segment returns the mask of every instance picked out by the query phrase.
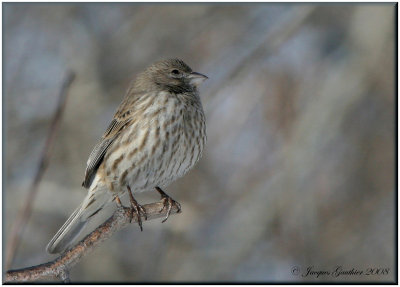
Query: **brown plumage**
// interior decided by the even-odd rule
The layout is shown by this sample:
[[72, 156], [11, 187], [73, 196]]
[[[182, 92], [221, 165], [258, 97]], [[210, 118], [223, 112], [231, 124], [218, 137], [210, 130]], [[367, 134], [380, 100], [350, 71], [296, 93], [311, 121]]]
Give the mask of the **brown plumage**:
[[[82, 185], [89, 190], [88, 194], [81, 205], [71, 216], [61, 228], [47, 246], [48, 253], [57, 253], [63, 251], [85, 236], [100, 224], [114, 212], [120, 197], [128, 193], [128, 188], [134, 193], [150, 190], [156, 188], [165, 201], [167, 208], [171, 209], [171, 204], [177, 204], [160, 189], [187, 173], [195, 164], [201, 156], [206, 139], [205, 117], [197, 89], [198, 85], [208, 77], [192, 71], [183, 61], [176, 59], [170, 59], [157, 62], [138, 75], [127, 91], [126, 95], [101, 139], [91, 153], [87, 162], [87, 167]], [[140, 207], [131, 195], [131, 202], [140, 214]]]

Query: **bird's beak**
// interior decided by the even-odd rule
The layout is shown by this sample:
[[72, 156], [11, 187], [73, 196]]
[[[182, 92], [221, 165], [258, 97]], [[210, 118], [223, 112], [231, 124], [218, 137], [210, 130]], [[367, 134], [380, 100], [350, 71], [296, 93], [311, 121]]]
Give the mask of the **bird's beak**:
[[199, 86], [201, 83], [207, 79], [208, 79], [208, 77], [200, 73], [195, 72], [191, 72], [188, 77], [190, 81], [190, 83], [196, 85], [194, 86]]

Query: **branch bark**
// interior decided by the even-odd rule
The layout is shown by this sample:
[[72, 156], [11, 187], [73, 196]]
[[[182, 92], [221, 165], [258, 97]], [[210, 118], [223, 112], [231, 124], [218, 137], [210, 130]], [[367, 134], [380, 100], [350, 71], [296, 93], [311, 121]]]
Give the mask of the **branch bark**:
[[[51, 277], [55, 277], [65, 282], [69, 282], [69, 270], [83, 258], [87, 254], [102, 242], [111, 237], [116, 232], [130, 224], [130, 220], [131, 208], [121, 207], [104, 223], [78, 243], [73, 247], [66, 251], [57, 258], [52, 261], [42, 264], [25, 268], [7, 271], [6, 274], [4, 283], [35, 281]], [[165, 216], [167, 213], [167, 208], [164, 208], [164, 202], [157, 202], [155, 203], [147, 204], [143, 206], [147, 214], [147, 221]], [[177, 206], [173, 205], [172, 207], [171, 214], [174, 214], [178, 212]], [[137, 222], [137, 215], [133, 215], [132, 222]]]

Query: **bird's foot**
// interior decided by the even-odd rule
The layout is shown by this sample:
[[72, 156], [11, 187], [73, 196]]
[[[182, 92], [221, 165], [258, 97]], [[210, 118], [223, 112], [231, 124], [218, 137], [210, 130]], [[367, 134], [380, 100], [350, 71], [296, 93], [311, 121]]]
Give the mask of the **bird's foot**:
[[122, 202], [121, 201], [118, 195], [116, 196], [115, 196], [113, 200], [116, 202], [117, 208], [123, 208]]
[[178, 211], [176, 212], [180, 213], [181, 211], [181, 204], [174, 200], [164, 192], [161, 188], [157, 187], [156, 186], [156, 190], [160, 193], [161, 197], [161, 201], [163, 202], [163, 208], [159, 211], [164, 211], [162, 210], [167, 209], [167, 213], [166, 217], [162, 220], [162, 224], [163, 223], [168, 219], [171, 212], [173, 206], [177, 208]]
[[129, 186], [128, 187], [130, 199], [131, 207], [130, 223], [132, 220], [135, 214], [136, 214], [139, 227], [140, 227], [141, 231], [143, 231], [141, 214], [142, 214], [146, 221], [147, 219], [147, 214], [145, 210], [142, 205], [139, 204], [133, 196], [132, 192]]

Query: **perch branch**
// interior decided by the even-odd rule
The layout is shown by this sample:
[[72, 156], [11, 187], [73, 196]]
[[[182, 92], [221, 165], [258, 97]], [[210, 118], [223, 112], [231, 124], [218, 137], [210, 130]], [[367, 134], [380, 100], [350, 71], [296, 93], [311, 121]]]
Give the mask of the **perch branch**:
[[15, 257], [16, 252], [19, 245], [24, 228], [32, 212], [32, 206], [37, 193], [39, 184], [47, 168], [51, 152], [51, 150], [65, 107], [69, 89], [75, 77], [75, 72], [69, 72], [63, 82], [59, 95], [57, 107], [51, 123], [38, 167], [36, 171], [35, 177], [25, 201], [25, 202], [19, 213], [10, 235], [9, 241], [10, 245], [7, 250], [6, 261], [6, 268], [9, 269]]
[[[116, 232], [130, 224], [131, 208], [121, 207], [104, 223], [87, 236], [84, 239], [52, 261], [42, 264], [30, 267], [6, 271], [5, 283], [34, 281], [52, 277], [56, 277], [65, 282], [69, 282], [69, 272], [70, 268], [80, 261], [82, 258], [102, 242], [110, 237]], [[143, 205], [143, 207], [147, 214], [147, 220], [155, 219], [161, 217], [166, 216], [167, 210], [162, 202], [158, 202], [154, 203]], [[172, 206], [171, 215], [178, 212], [176, 205]], [[132, 222], [137, 222], [137, 217], [136, 215], [132, 218]]]

